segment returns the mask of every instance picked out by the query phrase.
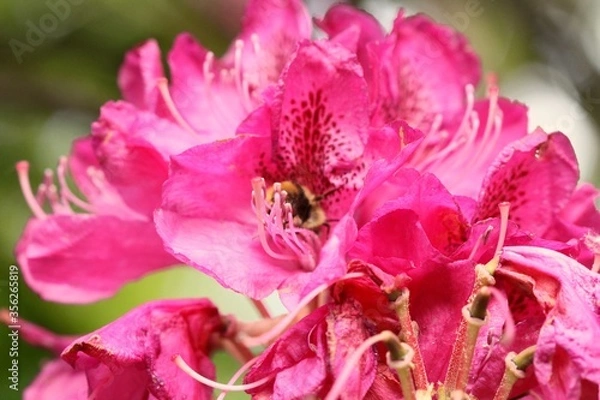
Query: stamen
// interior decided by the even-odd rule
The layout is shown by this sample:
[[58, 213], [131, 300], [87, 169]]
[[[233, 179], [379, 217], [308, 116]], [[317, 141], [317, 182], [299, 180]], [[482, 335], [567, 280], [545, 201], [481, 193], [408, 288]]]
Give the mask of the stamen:
[[280, 335], [292, 323], [296, 317], [303, 309], [306, 306], [312, 301], [319, 296], [321, 292], [325, 290], [330, 286], [338, 282], [345, 280], [358, 278], [364, 276], [364, 274], [355, 272], [353, 273], [349, 273], [339, 278], [334, 282], [323, 284], [314, 289], [302, 299], [292, 311], [284, 317], [273, 327], [268, 331], [259, 336], [243, 339], [243, 343], [248, 347], [252, 347], [270, 342]]
[[166, 78], [158, 78], [156, 82], [157, 86], [162, 97], [165, 105], [173, 118], [183, 129], [189, 132], [194, 135], [196, 135], [196, 133], [183, 117], [178, 110], [171, 96], [169, 91], [168, 82]]
[[[259, 358], [260, 357], [256, 357], [251, 359], [239, 368], [233, 375], [228, 382], [227, 385], [234, 385], [237, 380], [253, 365], [254, 365]], [[216, 400], [223, 400], [228, 392], [228, 391], [224, 390], [217, 398]]]
[[397, 313], [401, 329], [401, 334], [402, 340], [408, 344], [413, 349], [414, 355], [413, 359], [415, 366], [413, 373], [417, 389], [426, 390], [429, 383], [425, 367], [418, 340], [418, 335], [415, 330], [414, 322], [411, 318], [409, 308], [409, 289], [403, 288], [401, 293], [394, 303], [395, 308]]
[[251, 110], [252, 104], [250, 97], [248, 84], [244, 78], [243, 62], [242, 61], [244, 46], [244, 41], [240, 39], [235, 41], [234, 61], [234, 65], [232, 73], [235, 84], [237, 89], [239, 93], [242, 97], [243, 103], [247, 110]]
[[500, 212], [500, 229], [499, 238], [495, 252], [495, 256], [498, 257], [500, 256], [503, 248], [506, 237], [508, 226], [509, 215], [510, 207], [510, 202], [503, 202], [498, 205]]
[[346, 364], [329, 392], [325, 398], [325, 400], [335, 400], [344, 392], [346, 383], [350, 377], [350, 376], [355, 370], [363, 354], [372, 346], [380, 342], [391, 342], [400, 347], [401, 343], [395, 334], [390, 331], [384, 331], [367, 339], [357, 347], [355, 351], [347, 358]]
[[59, 158], [59, 163], [57, 167], [57, 177], [59, 182], [60, 188], [60, 195], [63, 200], [63, 204], [70, 209], [68, 202], [72, 203], [76, 206], [88, 212], [93, 213], [94, 209], [92, 205], [80, 199], [72, 193], [68, 185], [65, 177], [67, 168], [68, 162], [67, 158], [63, 156]]
[[211, 70], [213, 66], [214, 62], [214, 53], [210, 50], [206, 55], [203, 64], [203, 75], [205, 80], [206, 86], [207, 91], [210, 92], [211, 86], [214, 79], [215, 74]]
[[45, 219], [47, 216], [40, 204], [36, 200], [36, 198], [33, 193], [29, 179], [29, 163], [26, 161], [21, 161], [16, 164], [16, 168], [20, 186], [25, 200], [35, 217], [41, 219]]
[[207, 386], [217, 389], [228, 391], [245, 391], [254, 389], [263, 385], [272, 379], [272, 377], [266, 377], [252, 383], [240, 385], [224, 384], [214, 381], [201, 375], [190, 367], [182, 358], [180, 355], [176, 355], [172, 359], [180, 369], [197, 381]]
[[257, 217], [259, 239], [263, 248], [267, 254], [276, 259], [287, 261], [298, 261], [303, 269], [310, 271], [316, 267], [321, 244], [317, 234], [307, 229], [295, 227], [292, 206], [286, 202], [287, 193], [281, 189], [281, 184], [276, 182], [273, 186], [273, 203], [269, 204], [266, 199], [266, 185], [263, 178], [253, 178], [252, 183], [252, 205]]
[[498, 106], [499, 90], [494, 77], [490, 76], [488, 79], [488, 88], [487, 92], [489, 100], [488, 117], [481, 140], [481, 142], [485, 144], [481, 152], [475, 152], [475, 157], [472, 161], [473, 168], [479, 168], [481, 160], [486, 160], [500, 136], [502, 123], [502, 113]]
[[507, 355], [505, 359], [505, 372], [497, 391], [493, 399], [494, 400], [507, 400], [512, 389], [517, 380], [525, 377], [525, 369], [533, 363], [536, 347], [535, 345], [525, 349], [518, 354], [512, 352]]

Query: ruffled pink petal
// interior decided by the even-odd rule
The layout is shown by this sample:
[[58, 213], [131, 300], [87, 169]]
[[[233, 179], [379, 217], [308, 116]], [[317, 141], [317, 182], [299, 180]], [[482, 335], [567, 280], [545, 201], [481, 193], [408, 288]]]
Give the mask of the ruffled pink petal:
[[413, 183], [402, 196], [383, 205], [376, 213], [372, 221], [363, 226], [359, 232], [357, 240], [349, 255], [377, 265], [386, 272], [395, 275], [410, 268], [419, 267], [424, 263], [434, 259], [452, 254], [467, 238], [467, 224], [453, 198], [433, 175], [425, 175]]
[[[357, 301], [350, 300], [343, 304], [332, 306], [327, 319], [327, 334], [329, 354], [329, 360], [334, 380], [342, 373], [348, 359], [356, 350], [370, 335], [363, 316], [365, 311]], [[370, 388], [375, 378], [377, 359], [373, 351], [366, 351], [348, 379], [342, 398], [347, 399], [362, 399]]]
[[372, 68], [369, 57], [368, 48], [369, 43], [378, 41], [383, 39], [385, 35], [383, 28], [377, 20], [371, 15], [363, 11], [345, 4], [336, 4], [330, 8], [321, 20], [315, 18], [315, 24], [321, 29], [328, 34], [330, 39], [342, 44], [348, 49], [357, 53], [358, 59], [362, 66], [366, 76], [369, 81], [372, 73]]
[[63, 360], [59, 359], [55, 359], [44, 364], [41, 371], [37, 376], [25, 390], [23, 396], [23, 400], [54, 400], [58, 399], [67, 400], [84, 400], [88, 399], [88, 383], [84, 372], [75, 370]]
[[540, 331], [534, 362], [536, 376], [545, 393], [554, 393], [559, 398], [579, 398], [583, 379], [596, 385], [600, 384], [600, 345], [597, 339], [600, 335], [600, 276], [581, 265], [574, 260], [561, 254], [543, 248], [527, 247], [505, 247], [503, 254], [502, 268], [498, 272], [504, 271], [526, 275], [533, 284], [533, 293], [546, 314], [546, 321]]
[[128, 52], [125, 58], [124, 62], [119, 71], [118, 80], [118, 84], [125, 100], [144, 110], [154, 111], [159, 97], [159, 92], [156, 85], [159, 78], [163, 78], [164, 74], [161, 59], [161, 53], [158, 44], [155, 40], [149, 40], [136, 48]]
[[569, 140], [561, 133], [546, 134], [540, 129], [521, 140], [513, 143], [502, 152], [488, 171], [479, 198], [479, 208], [474, 220], [479, 220], [498, 215], [498, 204], [502, 202], [511, 202], [510, 219], [519, 224], [521, 228], [541, 236], [550, 227], [556, 214], [566, 205], [577, 183], [579, 172], [574, 152]]
[[259, 161], [270, 154], [270, 138], [238, 136], [234, 139], [196, 147], [172, 159], [172, 172], [164, 187], [163, 202], [155, 217], [158, 232], [165, 242], [166, 249], [179, 259], [214, 277], [223, 285], [254, 298], [263, 298], [277, 288], [283, 281], [299, 271], [294, 262], [275, 260], [268, 256], [261, 246], [257, 233], [258, 220], [251, 206], [251, 179], [262, 174]]
[[210, 399], [212, 390], [198, 383], [177, 367], [171, 358], [178, 353], [194, 369], [206, 377], [214, 378], [214, 367], [209, 357], [211, 350], [211, 336], [223, 328], [217, 309], [206, 299], [193, 300], [177, 300], [157, 301], [145, 304], [106, 326], [77, 340], [62, 353], [63, 359], [80, 371], [85, 371], [89, 384], [90, 391], [99, 400], [119, 398], [136, 399], [171, 399], [181, 398]]
[[[327, 346], [325, 342], [325, 320], [329, 311], [329, 307], [321, 307], [294, 325], [276, 341], [263, 352], [244, 379], [245, 383], [255, 382], [263, 378], [273, 376], [273, 380], [258, 388], [248, 391], [254, 398], [275, 398], [280, 399], [303, 398], [308, 395], [317, 394], [322, 396], [326, 395], [327, 374]], [[302, 377], [302, 384], [298, 382], [298, 377]]]
[[476, 86], [480, 78], [480, 62], [463, 36], [449, 28], [435, 23], [423, 15], [412, 16], [407, 18], [401, 13], [396, 20], [392, 31], [385, 41], [371, 47], [373, 63], [375, 69], [372, 87], [372, 99], [376, 102], [372, 120], [373, 125], [381, 125], [399, 119], [406, 120], [411, 126], [428, 131], [437, 115], [442, 116], [444, 122], [450, 124], [461, 119], [464, 112], [465, 104], [465, 86], [469, 84]]
[[140, 278], [150, 272], [177, 263], [173, 257], [166, 253], [152, 223], [146, 221], [124, 220], [113, 216], [75, 214], [71, 215], [55, 215], [42, 219], [31, 219], [16, 247], [17, 259], [25, 280], [32, 289], [46, 300], [64, 303], [86, 303], [112, 296], [126, 283]]

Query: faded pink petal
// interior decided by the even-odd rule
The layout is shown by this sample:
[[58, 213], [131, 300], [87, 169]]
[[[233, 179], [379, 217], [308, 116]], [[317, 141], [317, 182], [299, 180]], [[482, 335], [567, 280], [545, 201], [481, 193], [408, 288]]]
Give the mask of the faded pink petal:
[[[302, 398], [311, 394], [326, 395], [327, 363], [327, 346], [325, 340], [325, 320], [329, 311], [329, 307], [321, 307], [294, 325], [260, 355], [258, 360], [252, 367], [244, 379], [245, 384], [254, 382], [266, 377], [274, 377], [269, 383], [248, 391], [254, 398], [291, 399]], [[297, 379], [302, 376], [301, 382]]]
[[[329, 361], [333, 377], [339, 376], [346, 365], [347, 360], [369, 336], [368, 329], [363, 318], [365, 312], [357, 301], [349, 301], [341, 305], [332, 307], [327, 318], [327, 332], [329, 356]], [[347, 399], [359, 399], [363, 398], [371, 386], [375, 378], [377, 359], [376, 355], [371, 351], [367, 351], [361, 358], [359, 364], [355, 366], [353, 373], [348, 379], [342, 398]]]
[[210, 399], [212, 390], [199, 384], [176, 366], [172, 359], [174, 355], [181, 355], [189, 365], [204, 376], [214, 379], [214, 367], [209, 357], [212, 348], [211, 335], [220, 331], [223, 327], [217, 309], [207, 300], [172, 300], [151, 302], [136, 309], [104, 327], [77, 340], [63, 352], [62, 358], [78, 370], [85, 371], [90, 391], [98, 400], [120, 398], [147, 400], [149, 395], [157, 399]]
[[479, 199], [479, 207], [475, 219], [477, 220], [498, 215], [498, 203], [511, 202], [510, 218], [527, 231], [540, 235], [547, 231], [556, 215], [567, 203], [577, 183], [579, 172], [574, 152], [567, 138], [561, 133], [546, 134], [539, 130], [508, 146], [498, 157], [487, 173]]

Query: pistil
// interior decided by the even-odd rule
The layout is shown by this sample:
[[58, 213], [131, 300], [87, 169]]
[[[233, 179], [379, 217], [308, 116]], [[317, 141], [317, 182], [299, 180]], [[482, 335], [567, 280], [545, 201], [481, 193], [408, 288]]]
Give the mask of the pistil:
[[414, 355], [412, 359], [414, 363], [414, 368], [413, 372], [416, 388], [420, 390], [426, 390], [429, 384], [425, 367], [418, 341], [418, 335], [415, 328], [415, 322], [410, 318], [409, 303], [409, 291], [405, 287], [401, 292], [400, 296], [395, 300], [394, 304], [398, 317], [401, 329], [401, 339], [405, 342], [412, 348]]
[[505, 359], [505, 372], [499, 387], [493, 399], [494, 400], [507, 400], [510, 393], [516, 381], [525, 377], [525, 369], [533, 363], [536, 346], [531, 346], [522, 351], [518, 354], [512, 352], [507, 355]]

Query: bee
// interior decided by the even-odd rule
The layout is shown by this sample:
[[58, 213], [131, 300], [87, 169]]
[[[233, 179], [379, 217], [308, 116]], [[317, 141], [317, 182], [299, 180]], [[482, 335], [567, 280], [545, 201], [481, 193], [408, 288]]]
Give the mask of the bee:
[[[323, 225], [327, 225], [327, 220], [325, 212], [318, 202], [324, 197], [317, 196], [306, 187], [294, 181], [283, 181], [280, 188], [287, 193], [286, 201], [290, 204], [292, 208], [293, 220], [294, 226], [311, 230], [317, 233]], [[271, 186], [267, 191], [266, 196], [271, 203], [274, 201], [274, 190]]]

